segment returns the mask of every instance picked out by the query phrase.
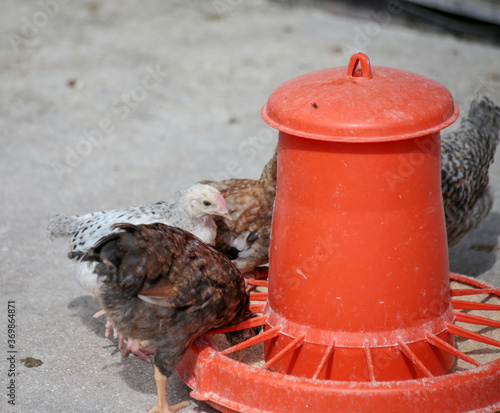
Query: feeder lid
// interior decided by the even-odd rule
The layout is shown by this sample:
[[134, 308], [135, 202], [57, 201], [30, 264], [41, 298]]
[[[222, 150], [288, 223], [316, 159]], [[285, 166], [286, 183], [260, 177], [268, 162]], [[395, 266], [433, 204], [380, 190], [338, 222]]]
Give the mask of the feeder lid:
[[351, 57], [348, 68], [340, 67], [316, 71], [292, 79], [282, 84], [273, 91], [261, 112], [263, 119], [271, 126], [283, 132], [302, 137], [323, 140], [349, 142], [371, 142], [401, 140], [422, 136], [439, 131], [454, 122], [460, 113], [450, 93], [443, 85], [427, 77], [406, 71], [378, 66], [371, 67], [368, 57], [362, 53], [357, 53]]

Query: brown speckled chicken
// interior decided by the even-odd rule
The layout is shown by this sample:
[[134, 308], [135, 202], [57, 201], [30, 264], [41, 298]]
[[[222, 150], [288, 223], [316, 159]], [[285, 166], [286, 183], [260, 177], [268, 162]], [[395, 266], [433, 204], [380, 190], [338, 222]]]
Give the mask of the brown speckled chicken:
[[114, 326], [122, 335], [140, 340], [148, 340], [150, 347], [155, 350], [154, 360], [158, 399], [156, 406], [151, 409], [149, 413], [161, 413], [174, 412], [186, 406], [187, 402], [168, 407], [165, 387], [167, 379], [172, 373], [195, 338], [211, 329], [238, 323], [251, 316], [249, 308], [249, 296], [245, 289], [245, 282], [241, 274], [227, 258], [214, 248], [204, 243], [192, 234], [178, 228], [158, 223], [146, 225], [118, 224], [115, 228], [119, 230], [103, 238], [81, 259], [97, 263], [95, 270], [103, 284], [99, 298], [103, 307]]
[[275, 149], [274, 155], [263, 169], [260, 179], [256, 180], [248, 179], [231, 179], [217, 182], [207, 181], [201, 182], [217, 188], [225, 199], [231, 220], [215, 218], [217, 233], [215, 246], [227, 256], [240, 271], [245, 273], [267, 263], [269, 258], [270, 234], [276, 188], [277, 162], [277, 154]]
[[488, 188], [489, 176], [488, 172], [493, 159], [499, 141], [500, 125], [500, 109], [485, 96], [472, 102], [467, 116], [463, 118], [459, 129], [444, 136], [441, 143], [441, 152], [442, 190], [446, 222], [446, 226], [449, 246], [456, 245], [465, 234], [477, 227], [482, 220], [487, 216], [493, 204], [493, 200]]

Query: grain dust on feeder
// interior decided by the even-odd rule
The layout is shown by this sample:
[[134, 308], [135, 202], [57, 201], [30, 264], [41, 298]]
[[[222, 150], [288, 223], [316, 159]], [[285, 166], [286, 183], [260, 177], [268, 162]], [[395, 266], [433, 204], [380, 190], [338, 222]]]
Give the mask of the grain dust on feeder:
[[[450, 299], [462, 295], [500, 301], [500, 289], [449, 272], [445, 225], [440, 182], [440, 131], [458, 118], [458, 108], [447, 88], [431, 79], [410, 72], [371, 65], [367, 56], [359, 53], [351, 57], [348, 67], [320, 70], [293, 79], [274, 89], [261, 113], [266, 122], [279, 130], [277, 187], [270, 253], [268, 293], [253, 293], [254, 311], [263, 314], [235, 328], [264, 324], [264, 332], [242, 344], [219, 352], [210, 337], [199, 338], [187, 353], [179, 369], [180, 377], [193, 388], [192, 397], [206, 401], [221, 411], [270, 412], [310, 411], [315, 412], [410, 412], [435, 411], [466, 412], [500, 408], [500, 359], [483, 364], [455, 348], [455, 335], [500, 348], [500, 342], [474, 331], [474, 324], [500, 328], [500, 322], [480, 315], [481, 310], [499, 312], [500, 304]], [[258, 368], [227, 357], [232, 352], [264, 343], [263, 360]], [[457, 357], [475, 367], [450, 374]], [[457, 310], [475, 310], [475, 315]], [[450, 277], [457, 285], [450, 289]], [[453, 324], [458, 321], [468, 328]]]

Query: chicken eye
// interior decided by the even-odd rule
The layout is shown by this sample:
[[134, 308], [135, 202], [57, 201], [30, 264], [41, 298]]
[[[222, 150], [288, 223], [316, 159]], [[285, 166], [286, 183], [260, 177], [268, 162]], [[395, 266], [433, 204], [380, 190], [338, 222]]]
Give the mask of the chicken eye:
[[209, 201], [205, 201], [203, 202], [204, 206], [211, 206], [211, 203]]

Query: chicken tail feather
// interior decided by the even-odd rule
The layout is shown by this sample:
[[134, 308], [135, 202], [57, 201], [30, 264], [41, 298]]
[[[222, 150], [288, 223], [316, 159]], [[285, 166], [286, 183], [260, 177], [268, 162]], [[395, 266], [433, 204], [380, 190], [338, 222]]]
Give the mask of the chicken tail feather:
[[47, 240], [51, 241], [55, 237], [59, 237], [72, 235], [76, 231], [78, 226], [78, 222], [74, 218], [65, 216], [66, 215], [57, 214], [50, 219], [48, 227], [46, 236]]
[[462, 122], [462, 126], [471, 126], [482, 131], [483, 135], [487, 138], [488, 153], [493, 157], [494, 153], [499, 141], [500, 117], [500, 107], [496, 106], [495, 103], [485, 96], [483, 96], [479, 99], [472, 100], [468, 115]]

